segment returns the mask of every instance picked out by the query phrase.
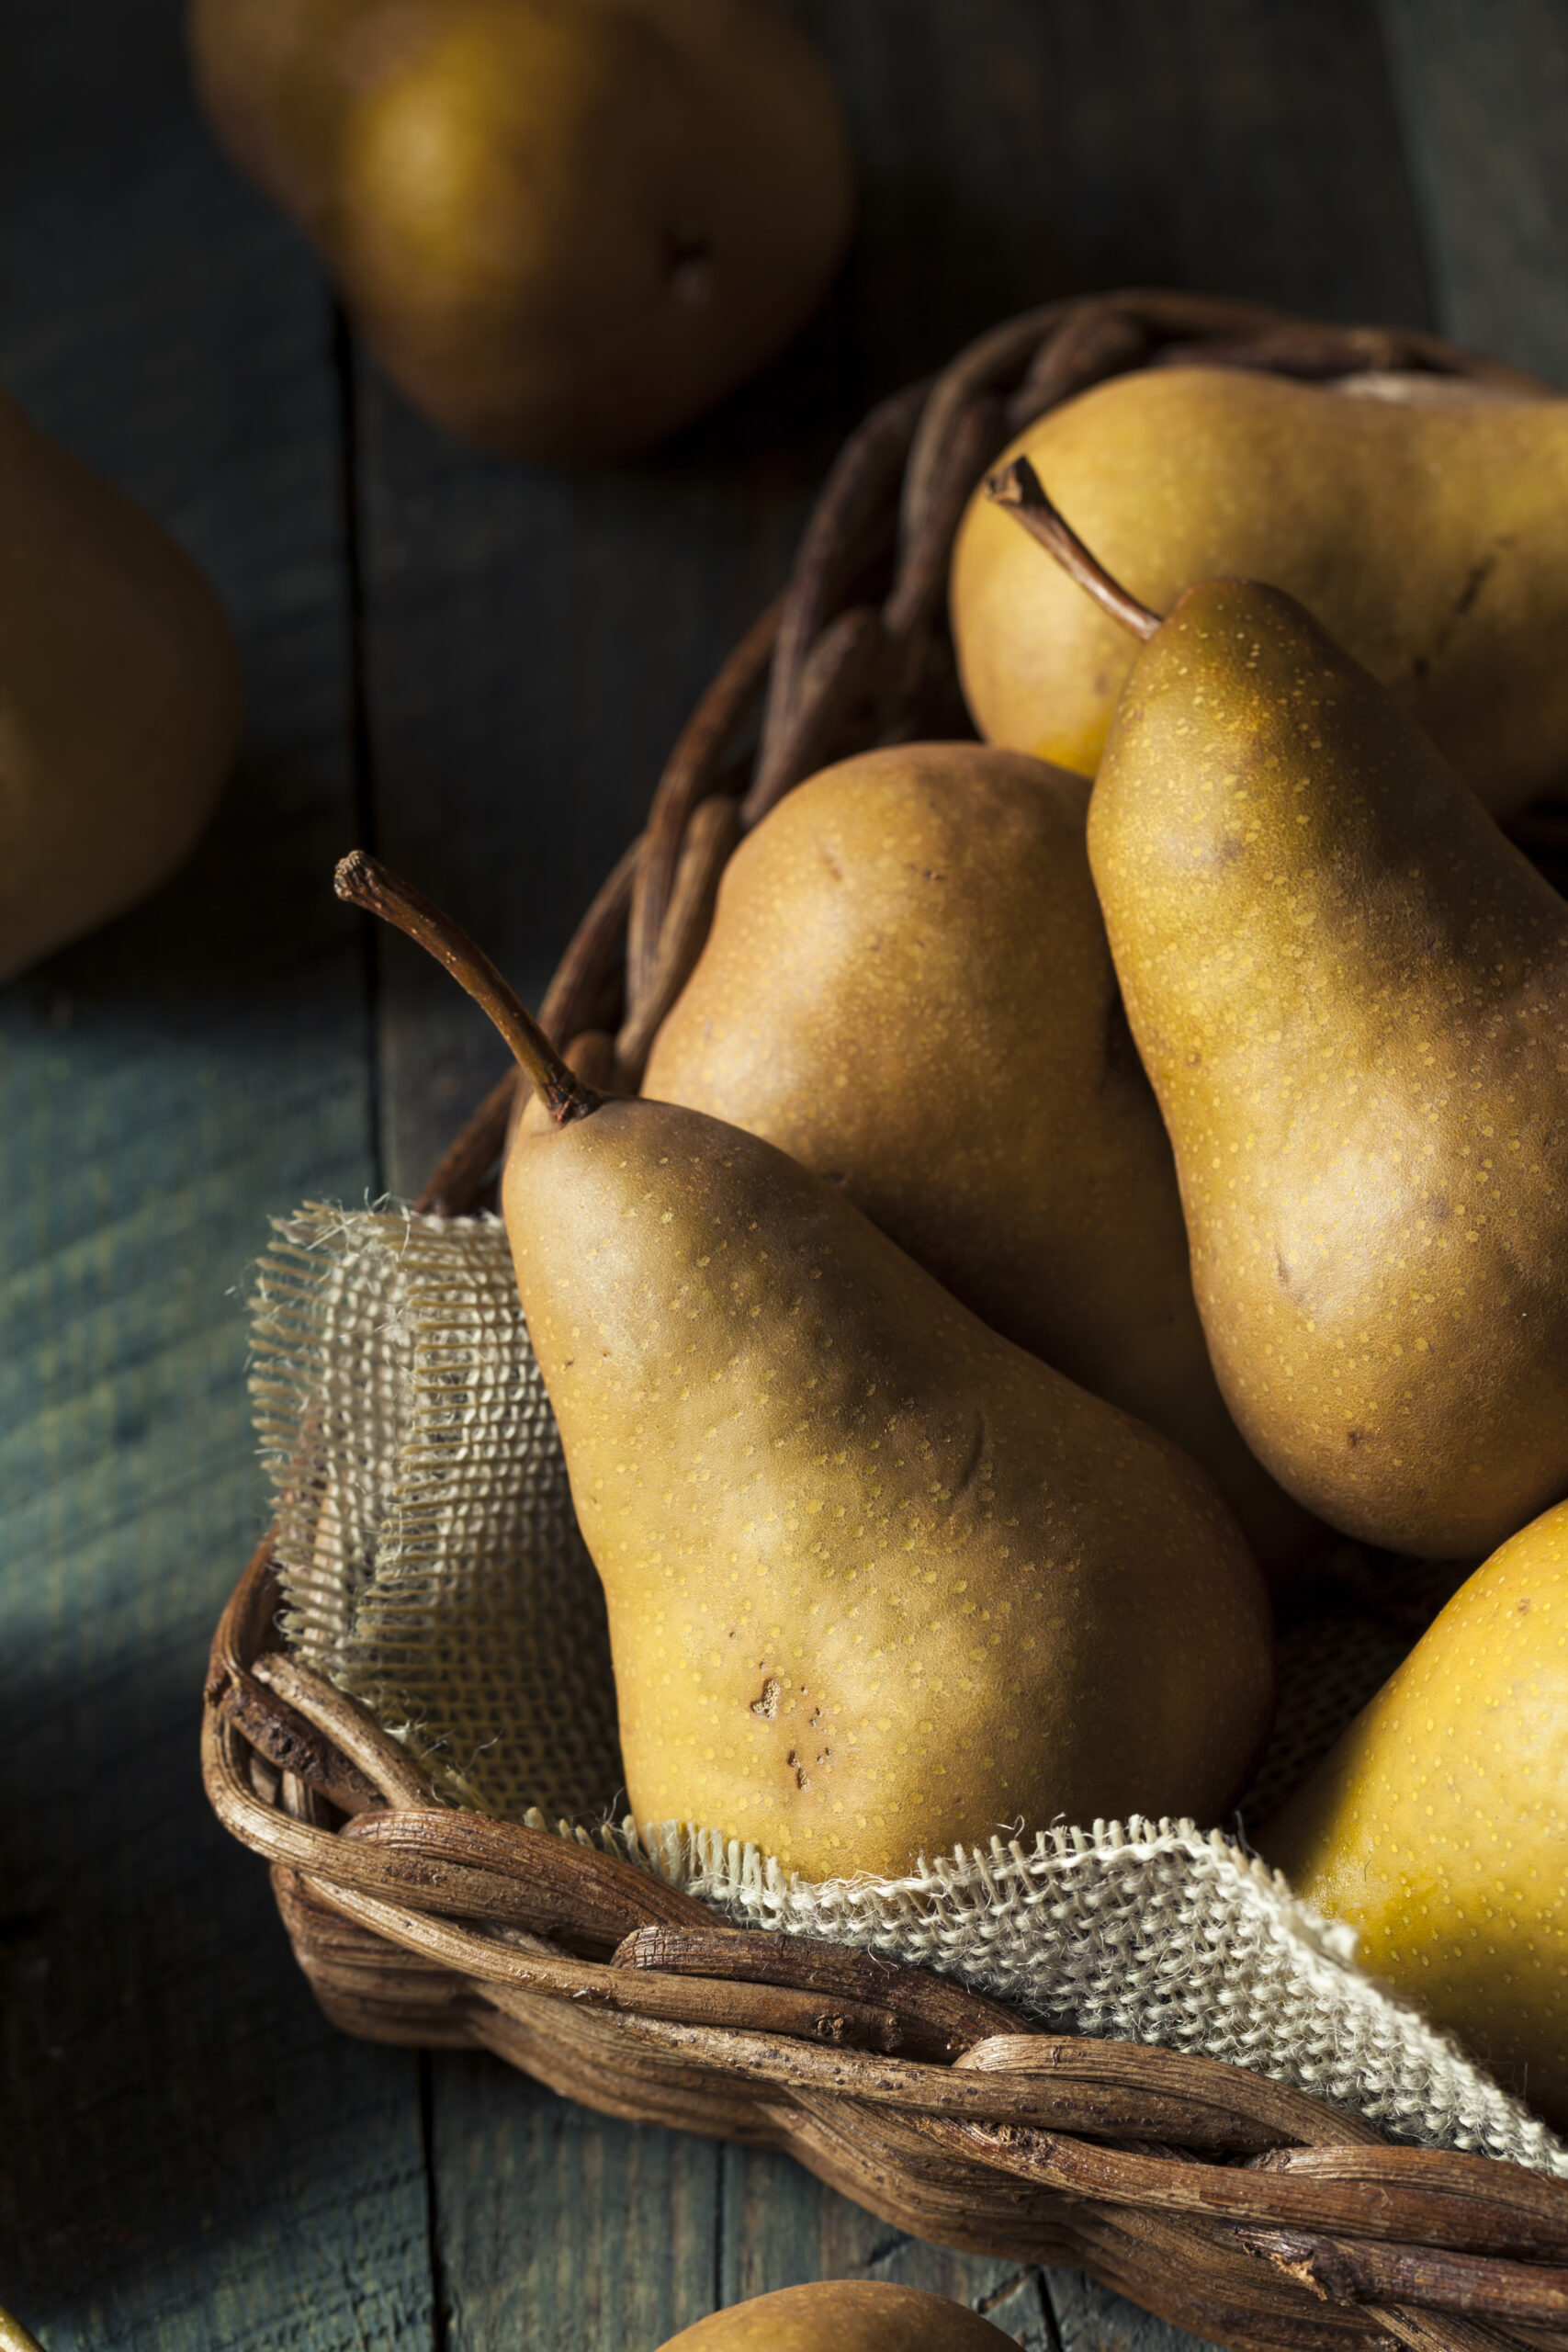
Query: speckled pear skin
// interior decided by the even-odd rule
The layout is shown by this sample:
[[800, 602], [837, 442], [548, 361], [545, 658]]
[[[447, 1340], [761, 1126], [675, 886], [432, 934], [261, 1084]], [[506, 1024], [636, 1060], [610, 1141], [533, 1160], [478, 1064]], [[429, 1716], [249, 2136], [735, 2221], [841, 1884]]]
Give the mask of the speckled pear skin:
[[694, 972], [654, 1041], [642, 1091], [706, 1112], [762, 1136], [834, 1182], [887, 1234], [991, 1327], [1173, 1439], [1214, 1475], [1270, 1577], [1286, 1585], [1321, 1530], [1268, 1476], [1242, 1442], [1214, 1381], [1192, 1293], [1186, 1237], [1169, 1144], [1123, 1018], [1085, 844], [1086, 780], [989, 745], [938, 741], [879, 749], [843, 762], [798, 786], [741, 843], [724, 872], [712, 929]]
[[670, 2339], [660, 2352], [999, 2352], [1013, 2340], [977, 2312], [942, 2295], [882, 2281], [834, 2279], [793, 2286], [722, 2308]]
[[1089, 854], [1131, 1024], [1176, 1149], [1199, 1304], [1219, 1381], [1240, 1429], [1283, 1485], [1338, 1528], [1376, 1544], [1434, 1556], [1482, 1555], [1568, 1487], [1568, 911], [1382, 689], [1283, 591], [1222, 579], [1190, 589], [1139, 655], [1115, 719], [1089, 809]]
[[681, 1106], [617, 1099], [555, 1131], [535, 1111], [518, 1126], [502, 1193], [524, 1308], [563, 1440], [579, 1522], [605, 1589], [629, 1799], [639, 1823], [676, 1819], [749, 1839], [807, 1873], [901, 1872], [927, 1853], [1009, 1826], [1150, 1813], [1218, 1819], [1241, 1785], [1269, 1727], [1272, 1667], [1268, 1599], [1245, 1540], [1210, 1479], [1172, 1445], [988, 1330], [829, 1186], [766, 1143]]
[[[1515, 811], [1563, 778], [1568, 758], [1568, 399], [1501, 398], [1486, 388], [1421, 379], [1425, 398], [1374, 398], [1241, 368], [1145, 368], [1114, 379], [1047, 413], [1017, 438], [999, 462], [1027, 453], [1063, 514], [1111, 573], [1155, 611], [1165, 614], [1189, 582], [1224, 574], [1266, 580], [1297, 596], [1390, 690], [1494, 813]], [[1134, 641], [1023, 537], [1008, 514], [977, 491], [959, 529], [953, 566], [952, 615], [966, 697], [983, 736], [1093, 775], [1134, 650]]]
[[1544, 1513], [1506, 1544], [1468, 1579], [1408, 1657], [1261, 1836], [1262, 1851], [1311, 1902], [1361, 1931], [1361, 1962], [1449, 2030], [1560, 2130], [1568, 2127], [1568, 1503]]

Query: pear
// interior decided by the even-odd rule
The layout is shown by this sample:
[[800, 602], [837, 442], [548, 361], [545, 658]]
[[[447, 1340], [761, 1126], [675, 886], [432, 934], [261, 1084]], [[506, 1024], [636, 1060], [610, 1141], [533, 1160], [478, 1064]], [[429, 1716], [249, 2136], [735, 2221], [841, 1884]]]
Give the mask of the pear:
[[1451, 2032], [1560, 2130], [1568, 2124], [1568, 1503], [1556, 1506], [1515, 1535], [1470, 1577], [1406, 1659], [1259, 1838], [1264, 1853], [1318, 1909], [1358, 1928], [1361, 1962]]
[[[1122, 376], [1047, 413], [1016, 441], [1100, 560], [1157, 612], [1194, 581], [1228, 574], [1267, 582], [1292, 593], [1429, 735], [1494, 814], [1512, 813], [1568, 774], [1568, 399], [1501, 397], [1497, 387], [1458, 385], [1436, 398], [1352, 398], [1357, 378], [1339, 390], [1239, 368], [1170, 368]], [[1031, 554], [980, 492], [958, 533], [952, 575], [952, 614], [966, 699], [985, 737], [1092, 775], [1133, 655], [1115, 626]]]
[[[1568, 1487], [1568, 910], [1387, 693], [1284, 591], [1249, 581], [1209, 580], [1185, 591], [1163, 624], [1100, 574], [1103, 600], [1142, 635], [1090, 799], [1089, 852], [1129, 1018], [1176, 1152], [1199, 1306], [1220, 1384], [1243, 1435], [1283, 1485], [1332, 1524], [1371, 1544], [1437, 1557], [1480, 1557]], [[998, 481], [1094, 584], [1095, 559], [1067, 546], [1033, 475], [1017, 467]]]
[[129, 908], [165, 877], [194, 845], [232, 760], [242, 712], [236, 650], [219, 602], [187, 558], [131, 503], [38, 431], [16, 406], [0, 394], [0, 980]]
[[581, 1532], [605, 1589], [627, 1790], [640, 1822], [682, 1821], [750, 1841], [809, 1874], [906, 1871], [919, 1856], [1008, 1825], [1151, 1813], [1216, 1818], [1237, 1792], [1266, 1734], [1272, 1702], [1269, 1608], [1252, 1555], [1214, 1486], [1179, 1449], [992, 1332], [886, 1238], [838, 1191], [764, 1141], [679, 1105], [596, 1096], [566, 1069], [488, 963], [424, 901], [358, 853], [339, 868], [338, 891], [422, 937], [496, 1019], [539, 1095], [514, 1129], [502, 1194], [526, 1324], [558, 1419]]
[[848, 243], [853, 192], [848, 142], [829, 75], [784, 14], [755, 0], [195, 0], [189, 25], [198, 89], [234, 159], [310, 234], [372, 347], [410, 400], [436, 422], [478, 443], [545, 459], [604, 460], [639, 451], [695, 417], [778, 352], [824, 295]]
[[1268, 1571], [1287, 1577], [1314, 1527], [1247, 1453], [1219, 1395], [1194, 1303], [1175, 1169], [1158, 1110], [1128, 1035], [1087, 857], [1085, 780], [1012, 752], [964, 742], [885, 748], [842, 763], [795, 787], [740, 844], [726, 867], [710, 934], [693, 975], [653, 1043], [642, 1091], [744, 1126], [835, 1182], [870, 1218], [991, 1327], [1175, 1440], [1214, 1475]]
[[[0, 2352], [42, 2352], [34, 2337], [6, 2311], [0, 2309]], [[874, 2337], [871, 2341], [876, 2352], [881, 2352], [881, 2347]]]
[[998, 2352], [1012, 2340], [973, 2310], [940, 2295], [886, 2282], [828, 2280], [786, 2288], [721, 2309], [668, 2340], [661, 2352]]

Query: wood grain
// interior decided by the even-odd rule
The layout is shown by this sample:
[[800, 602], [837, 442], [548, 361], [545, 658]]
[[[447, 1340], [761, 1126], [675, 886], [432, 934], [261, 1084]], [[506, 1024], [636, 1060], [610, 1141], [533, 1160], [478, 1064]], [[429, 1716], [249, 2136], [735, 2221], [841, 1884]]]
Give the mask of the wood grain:
[[199, 1794], [194, 1701], [212, 1619], [264, 1512], [245, 1393], [243, 1292], [270, 1214], [317, 1190], [356, 1197], [374, 1182], [360, 944], [321, 887], [352, 812], [336, 415], [328, 302], [301, 249], [220, 164], [186, 96], [175, 0], [54, 0], [6, 10], [0, 94], [0, 378], [43, 424], [138, 498], [210, 568], [241, 630], [252, 710], [243, 766], [196, 861], [152, 902], [0, 994], [0, 2296], [53, 2352], [423, 2348], [432, 2330], [416, 2061], [334, 2035], [293, 1969], [263, 1872], [231, 1847]]
[[1173, 285], [1273, 301], [1307, 314], [1428, 324], [1422, 265], [1376, 17], [1357, 0], [817, 0], [805, 13], [844, 83], [864, 175], [863, 219], [845, 324], [862, 404], [937, 365], [994, 320], [1055, 295], [1115, 286]]
[[1378, 0], [1393, 69], [1420, 230], [1429, 258], [1436, 321], [1444, 333], [1568, 386], [1568, 17], [1555, 0]]

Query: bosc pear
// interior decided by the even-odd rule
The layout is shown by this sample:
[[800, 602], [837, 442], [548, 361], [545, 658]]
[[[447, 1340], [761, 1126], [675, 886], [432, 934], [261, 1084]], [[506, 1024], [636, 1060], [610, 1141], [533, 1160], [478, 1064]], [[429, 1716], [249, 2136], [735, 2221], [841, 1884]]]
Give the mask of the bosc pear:
[[829, 73], [785, 13], [761, 0], [190, 0], [190, 37], [198, 93], [234, 160], [310, 235], [360, 329], [407, 397], [442, 425], [480, 444], [550, 461], [603, 462], [637, 452], [687, 424], [776, 354], [824, 295], [848, 242], [854, 194], [848, 139]]
[[1200, 1308], [1219, 1382], [1244, 1436], [1284, 1486], [1334, 1525], [1367, 1542], [1436, 1557], [1482, 1556], [1568, 1487], [1568, 910], [1385, 691], [1283, 591], [1250, 581], [1209, 580], [1185, 590], [1163, 623], [1105, 573], [1021, 463], [996, 478], [997, 493], [1142, 642], [1132, 665], [1090, 800], [1089, 851], [1129, 1019], [1175, 1148]]
[[[1425, 729], [1495, 814], [1514, 812], [1568, 775], [1568, 400], [1499, 369], [1491, 382], [1427, 377], [1349, 378], [1341, 389], [1235, 368], [1144, 368], [1089, 390], [1032, 424], [1007, 453], [1027, 456], [1098, 558], [1149, 607], [1164, 613], [1192, 582], [1228, 574], [1269, 582], [1295, 595]], [[1048, 566], [1040, 566], [983, 494], [976, 495], [957, 536], [952, 578], [952, 616], [966, 698], [983, 736], [1093, 775], [1134, 655], [1130, 640]]]
[[1126, 1026], [1088, 861], [1086, 780], [991, 745], [933, 741], [873, 750], [803, 782], [741, 842], [725, 868], [711, 930], [694, 971], [656, 1037], [642, 1084], [646, 1095], [700, 1110], [762, 1136], [828, 1179], [984, 1321], [1073, 1379], [1168, 1435], [1214, 1475], [1271, 1579], [1287, 1585], [1320, 1528], [1269, 1479], [1241, 1441], [1214, 1381], [1193, 1295], [1170, 1145]]
[[417, 894], [358, 852], [339, 866], [338, 891], [420, 937], [495, 1018], [536, 1091], [508, 1150], [502, 1194], [525, 1316], [558, 1423], [580, 1524], [605, 1589], [627, 1792], [639, 1822], [676, 1820], [750, 1840], [810, 1875], [903, 1872], [924, 1852], [989, 1836], [997, 1825], [1168, 1814], [1214, 1821], [1238, 1792], [1269, 1728], [1272, 1668], [1269, 1611], [1257, 1566], [1214, 1486], [1179, 1449], [991, 1332], [820, 1179], [761, 1140], [678, 1105], [596, 1096], [570, 1073], [480, 953]]
[[1000, 2352], [1013, 2341], [974, 2310], [941, 2295], [884, 2281], [829, 2279], [792, 2286], [719, 2309], [667, 2341], [660, 2352]]
[[1559, 2129], [1568, 2127], [1568, 1504], [1560, 1504], [1524, 1528], [1470, 1577], [1400, 1668], [1258, 1838], [1265, 1858], [1287, 1873], [1296, 1893], [1359, 1930], [1360, 1961], [1448, 2030]]
[[231, 632], [216, 595], [189, 559], [130, 501], [51, 440], [0, 394], [0, 982], [128, 908], [164, 880], [193, 847], [233, 760], [242, 712], [239, 664]]

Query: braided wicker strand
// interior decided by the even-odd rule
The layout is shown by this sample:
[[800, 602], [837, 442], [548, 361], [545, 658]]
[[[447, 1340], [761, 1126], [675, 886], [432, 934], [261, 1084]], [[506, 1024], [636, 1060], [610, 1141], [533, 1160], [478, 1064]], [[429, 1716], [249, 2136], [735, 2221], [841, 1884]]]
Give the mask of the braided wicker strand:
[[[1235, 2346], [1323, 2347], [1392, 2334], [1429, 2352], [1473, 2352], [1510, 2342], [1568, 2343], [1568, 2187], [1483, 2157], [1386, 2145], [1371, 2127], [1282, 2086], [1200, 2055], [1050, 2034], [923, 1971], [796, 1938], [722, 1928], [694, 1899], [616, 1856], [535, 1829], [430, 1807], [400, 1751], [354, 1702], [271, 1645], [278, 1594], [265, 1544], [225, 1613], [214, 1647], [203, 1751], [208, 1793], [228, 1828], [267, 1860], [295, 1951], [329, 2017], [361, 2037], [433, 2046], [486, 2046], [563, 2093], [606, 2112], [786, 2150], [890, 2222], [970, 2251], [1079, 2265], [1175, 2323]], [[292, 1742], [281, 1770], [254, 1717], [228, 1698], [244, 1688], [270, 1694]]]

